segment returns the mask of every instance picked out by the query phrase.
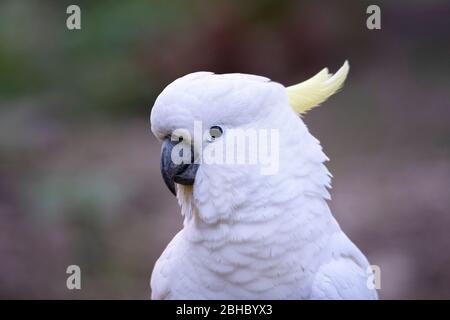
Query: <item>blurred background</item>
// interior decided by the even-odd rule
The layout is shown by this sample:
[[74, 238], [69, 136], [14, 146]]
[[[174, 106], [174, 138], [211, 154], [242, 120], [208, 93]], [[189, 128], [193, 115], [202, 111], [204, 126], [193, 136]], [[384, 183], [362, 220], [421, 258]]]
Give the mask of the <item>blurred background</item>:
[[[346, 233], [381, 270], [380, 297], [385, 299], [450, 298], [450, 3], [446, 1], [375, 1], [381, 8], [381, 30], [367, 30], [366, 25], [368, 1], [97, 1], [23, 1], [1, 0], [0, 5], [0, 298], [118, 298], [145, 299], [150, 297], [149, 279], [155, 261], [183, 223], [176, 200], [166, 188], [159, 173], [159, 144], [150, 132], [149, 114], [157, 94], [173, 80], [187, 73], [204, 70], [220, 73], [239, 72], [263, 75], [287, 85], [302, 81], [327, 66], [334, 73], [347, 58], [352, 66], [344, 90], [304, 117], [309, 129], [320, 140], [331, 161], [327, 164], [334, 175], [331, 208]], [[67, 265], [78, 264], [82, 271], [82, 290], [66, 290]], [[69, 31], [66, 26], [68, 4], [78, 4], [81, 8], [81, 30]]]

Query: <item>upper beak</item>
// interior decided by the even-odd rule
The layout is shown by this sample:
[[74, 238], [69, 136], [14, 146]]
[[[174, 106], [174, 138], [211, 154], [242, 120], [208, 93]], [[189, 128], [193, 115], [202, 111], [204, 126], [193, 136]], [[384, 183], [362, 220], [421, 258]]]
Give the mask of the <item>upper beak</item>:
[[167, 186], [172, 193], [176, 196], [175, 183], [186, 185], [193, 185], [195, 178], [196, 173], [199, 165], [193, 163], [194, 155], [192, 148], [191, 151], [191, 162], [187, 163], [175, 164], [172, 160], [172, 150], [175, 145], [180, 143], [176, 141], [172, 141], [169, 136], [163, 142], [161, 152], [161, 159], [160, 166], [162, 176]]

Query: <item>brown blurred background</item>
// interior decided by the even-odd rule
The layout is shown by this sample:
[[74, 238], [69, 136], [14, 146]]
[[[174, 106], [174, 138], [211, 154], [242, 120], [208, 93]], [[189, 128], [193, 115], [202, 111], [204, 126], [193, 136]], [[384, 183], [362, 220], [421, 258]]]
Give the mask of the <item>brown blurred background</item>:
[[[334, 72], [348, 58], [351, 68], [344, 90], [304, 118], [313, 134], [319, 138], [331, 161], [328, 165], [334, 176], [331, 207], [343, 229], [366, 254], [371, 262], [381, 266], [381, 298], [450, 298], [450, 63], [450, 3], [446, 1], [375, 1], [381, 8], [381, 30], [367, 30], [366, 25], [368, 1], [72, 1], [24, 1], [2, 0], [0, 4], [0, 298], [149, 298], [149, 279], [155, 261], [183, 223], [176, 200], [165, 187], [159, 173], [159, 144], [150, 132], [149, 117], [151, 107], [158, 93], [171, 81], [187, 73], [204, 70], [220, 73], [239, 72], [263, 75], [287, 85], [302, 81], [327, 66]], [[66, 7], [74, 2], [82, 8], [81, 31], [69, 31], [66, 27]], [[82, 291], [66, 289], [66, 267], [73, 263], [82, 268]]]

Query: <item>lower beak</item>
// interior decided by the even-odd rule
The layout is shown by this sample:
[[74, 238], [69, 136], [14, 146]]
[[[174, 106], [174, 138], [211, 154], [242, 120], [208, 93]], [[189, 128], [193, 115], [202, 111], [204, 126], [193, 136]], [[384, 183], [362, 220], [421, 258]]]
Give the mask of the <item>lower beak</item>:
[[172, 141], [169, 136], [163, 142], [161, 152], [161, 158], [160, 165], [161, 173], [165, 183], [171, 192], [176, 196], [175, 183], [186, 185], [193, 185], [194, 183], [196, 173], [199, 165], [194, 163], [193, 151], [191, 148], [191, 159], [190, 163], [186, 163], [176, 164], [172, 161], [172, 153], [174, 146], [180, 142]]

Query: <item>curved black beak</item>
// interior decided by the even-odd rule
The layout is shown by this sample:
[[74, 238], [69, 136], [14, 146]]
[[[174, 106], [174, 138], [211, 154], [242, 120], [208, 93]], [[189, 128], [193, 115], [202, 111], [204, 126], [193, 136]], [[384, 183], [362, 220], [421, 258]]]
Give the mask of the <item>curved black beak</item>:
[[189, 163], [175, 164], [172, 160], [172, 153], [174, 146], [181, 142], [176, 141], [172, 141], [169, 136], [163, 142], [161, 150], [161, 158], [160, 165], [161, 173], [165, 183], [171, 192], [176, 196], [175, 183], [186, 185], [193, 185], [198, 166], [199, 165], [194, 163], [194, 153], [191, 147], [191, 155]]

